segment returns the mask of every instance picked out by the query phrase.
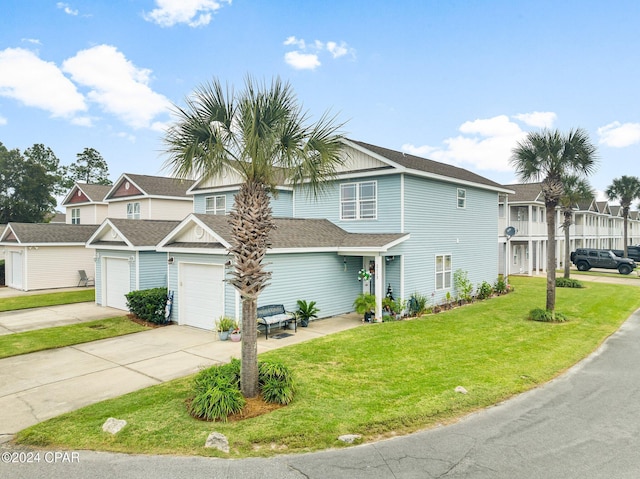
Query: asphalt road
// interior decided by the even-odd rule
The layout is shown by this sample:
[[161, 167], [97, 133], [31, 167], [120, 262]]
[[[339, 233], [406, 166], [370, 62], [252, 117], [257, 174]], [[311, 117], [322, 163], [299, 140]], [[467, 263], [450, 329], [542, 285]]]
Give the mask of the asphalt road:
[[[81, 451], [72, 451], [57, 456], [51, 451], [31, 451], [1, 448], [0, 477], [16, 479], [145, 478], [243, 478], [341, 478], [417, 478], [530, 479], [541, 478], [620, 479], [640, 477], [640, 341], [640, 311], [638, 311], [591, 356], [552, 382], [498, 405], [469, 416], [455, 424], [376, 443], [312, 454], [280, 456], [268, 459], [229, 460], [192, 457], [139, 456]], [[5, 463], [8, 459], [24, 462], [30, 458], [19, 453], [40, 452], [39, 463]]]

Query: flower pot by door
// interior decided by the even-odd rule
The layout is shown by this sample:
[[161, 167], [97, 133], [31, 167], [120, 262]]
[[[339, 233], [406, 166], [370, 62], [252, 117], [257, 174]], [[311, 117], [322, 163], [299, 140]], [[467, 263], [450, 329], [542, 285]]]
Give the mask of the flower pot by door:
[[231, 333], [229, 336], [231, 340], [231, 341], [235, 342], [239, 342], [241, 339], [241, 334], [239, 333]]
[[229, 336], [229, 332], [227, 331], [220, 331], [218, 332], [219, 336], [219, 340], [221, 341], [225, 341], [228, 340]]

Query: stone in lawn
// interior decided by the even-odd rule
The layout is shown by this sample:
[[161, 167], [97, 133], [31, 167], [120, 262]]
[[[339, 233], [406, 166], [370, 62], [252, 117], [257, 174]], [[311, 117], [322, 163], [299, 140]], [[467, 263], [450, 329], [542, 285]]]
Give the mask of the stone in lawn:
[[119, 420], [115, 418], [109, 417], [105, 422], [102, 427], [103, 431], [111, 434], [115, 434], [119, 432], [123, 428], [127, 425], [127, 420]]
[[210, 448], [215, 448], [222, 451], [222, 452], [229, 453], [229, 446], [228, 439], [223, 434], [216, 432], [212, 432], [208, 437], [205, 444], [205, 447]]
[[358, 440], [362, 438], [362, 436], [358, 434], [345, 434], [347, 435], [342, 435], [338, 437], [339, 440], [343, 442], [351, 444]]

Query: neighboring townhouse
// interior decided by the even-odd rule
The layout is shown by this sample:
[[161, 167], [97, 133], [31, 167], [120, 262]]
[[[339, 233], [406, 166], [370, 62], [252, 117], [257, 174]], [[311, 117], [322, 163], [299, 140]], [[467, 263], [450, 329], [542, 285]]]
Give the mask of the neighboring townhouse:
[[[499, 271], [504, 274], [534, 274], [546, 272], [547, 236], [546, 210], [540, 183], [504, 185], [515, 193], [500, 196], [498, 237], [500, 253]], [[611, 205], [607, 202], [591, 200], [580, 202], [573, 207], [573, 218], [570, 230], [570, 251], [582, 247], [604, 249], [623, 249], [624, 233], [624, 221], [620, 206]], [[564, 217], [559, 208], [556, 212], [556, 258], [557, 268], [564, 265], [564, 231], [561, 227]], [[640, 239], [640, 219], [637, 211], [630, 211], [628, 226], [628, 244], [637, 244]], [[516, 233], [511, 236], [506, 233], [509, 227]]]
[[95, 278], [96, 304], [127, 310], [125, 294], [132, 291], [167, 286], [167, 254], [156, 251], [158, 243], [178, 225], [180, 221], [156, 220], [138, 220], [115, 218], [108, 218], [99, 226], [87, 241], [86, 247], [93, 252], [92, 257], [95, 261]]
[[9, 223], [0, 237], [0, 245], [5, 251], [5, 270], [7, 286], [24, 291], [79, 286], [79, 270], [85, 270], [89, 276], [93, 276], [94, 268], [93, 252], [85, 247], [86, 242], [99, 226], [97, 225], [74, 225], [50, 223]]
[[108, 204], [105, 200], [105, 197], [111, 189], [112, 185], [107, 185], [76, 183], [69, 191], [62, 202], [62, 206], [66, 207], [66, 224], [93, 224], [98, 225], [102, 223], [107, 216], [108, 210]]
[[193, 197], [187, 194], [187, 190], [193, 185], [194, 180], [184, 180], [173, 178], [125, 173], [117, 180], [106, 195], [105, 200], [108, 205], [107, 218], [114, 218], [165, 220], [182, 220], [193, 211]]
[[[447, 294], [455, 295], [453, 276], [458, 269], [468, 272], [471, 283], [494, 282], [498, 275], [498, 253], [495, 234], [498, 222], [498, 195], [512, 193], [509, 189], [467, 170], [361, 142], [345, 140], [345, 160], [335, 179], [326, 184], [320, 196], [314, 197], [305, 186], [282, 185], [271, 202], [276, 218], [292, 217], [298, 220], [285, 227], [300, 242], [270, 250], [267, 262], [274, 268], [271, 284], [260, 296], [259, 305], [281, 303], [293, 308], [298, 298], [317, 302], [323, 316], [351, 310], [353, 301], [359, 292], [375, 293], [378, 302], [376, 314], [380, 316], [382, 298], [390, 291], [395, 298], [408, 299], [414, 291], [428, 296], [432, 302], [442, 302]], [[223, 266], [230, 258], [224, 254], [228, 239], [222, 232], [227, 219], [212, 219], [229, 211], [241, 182], [240, 177], [230, 174], [224, 177], [196, 182], [189, 191], [194, 195], [194, 215], [186, 219], [181, 226], [162, 242], [159, 249], [170, 254], [169, 289], [174, 290], [187, 283], [183, 278], [192, 274], [190, 264], [209, 265], [218, 269], [216, 284], [222, 284], [227, 274]], [[227, 285], [209, 288], [225, 298], [224, 307], [204, 320], [210, 326], [216, 315], [224, 314], [238, 317], [239, 300]], [[347, 236], [353, 243], [316, 244], [305, 240], [313, 237], [320, 221], [324, 228], [334, 228], [335, 237]], [[371, 280], [358, 281], [358, 273], [362, 268], [372, 274]], [[191, 283], [207, 289], [206, 274]], [[177, 305], [188, 292], [178, 294]], [[181, 306], [173, 314], [184, 315]]]

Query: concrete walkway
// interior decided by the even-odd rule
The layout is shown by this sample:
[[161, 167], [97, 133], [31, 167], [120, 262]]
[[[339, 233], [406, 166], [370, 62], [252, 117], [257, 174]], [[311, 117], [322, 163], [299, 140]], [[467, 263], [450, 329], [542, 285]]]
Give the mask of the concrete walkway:
[[[36, 423], [96, 402], [194, 373], [207, 366], [228, 362], [231, 358], [240, 356], [241, 344], [228, 341], [219, 341], [216, 333], [188, 327], [173, 325], [153, 330], [57, 349], [0, 359], [0, 443], [7, 441], [18, 431]], [[362, 324], [359, 314], [349, 314], [312, 322], [308, 328], [298, 328], [297, 333], [283, 329], [282, 339], [258, 337], [258, 353], [357, 327]]]

